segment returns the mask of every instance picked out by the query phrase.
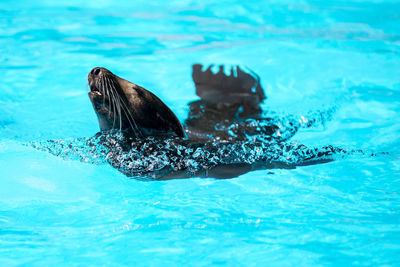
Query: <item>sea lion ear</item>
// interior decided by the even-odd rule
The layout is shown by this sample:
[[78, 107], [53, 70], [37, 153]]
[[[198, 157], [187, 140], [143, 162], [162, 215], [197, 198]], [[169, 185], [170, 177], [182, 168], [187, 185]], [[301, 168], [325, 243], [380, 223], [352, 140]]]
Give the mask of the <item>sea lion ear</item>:
[[263, 88], [261, 87], [259, 75], [250, 70], [247, 72], [243, 71], [239, 66], [232, 66], [229, 76], [224, 73], [224, 67], [221, 65], [218, 72], [214, 74], [211, 69], [214, 65], [210, 65], [204, 72], [202, 64], [194, 64], [192, 67], [192, 76], [196, 89], [196, 94], [203, 100], [209, 102], [221, 102], [233, 104], [246, 102], [254, 104], [258, 104], [266, 99]]

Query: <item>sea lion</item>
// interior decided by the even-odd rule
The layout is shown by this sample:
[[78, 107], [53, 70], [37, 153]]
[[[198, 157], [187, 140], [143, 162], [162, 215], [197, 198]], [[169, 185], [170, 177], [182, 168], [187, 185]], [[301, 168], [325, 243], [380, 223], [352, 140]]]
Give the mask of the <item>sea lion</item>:
[[80, 138], [68, 141], [62, 140], [51, 140], [44, 143], [34, 144], [37, 148], [65, 158], [78, 158], [85, 162], [100, 163], [108, 163], [128, 176], [137, 178], [168, 179], [194, 177], [232, 178], [250, 171], [263, 169], [286, 168], [330, 162], [333, 155], [342, 156], [357, 152], [330, 146], [315, 148], [309, 148], [301, 144], [288, 142], [300, 128], [317, 126], [325, 121], [322, 113], [308, 116], [306, 125], [292, 116], [268, 116], [260, 105], [266, 98], [259, 79], [255, 73], [242, 71], [239, 67], [234, 67], [227, 76], [222, 67], [214, 74], [209, 67], [204, 70], [200, 64], [194, 64], [192, 76], [199, 99], [189, 103], [189, 112], [183, 127], [173, 113], [161, 100], [148, 90], [121, 78], [104, 68], [94, 68], [88, 75], [90, 89], [89, 96], [98, 118], [101, 132], [90, 138]]
[[132, 137], [163, 136], [175, 135], [181, 138], [185, 136], [182, 126], [173, 112], [154, 94], [140, 86], [119, 77], [105, 68], [97, 67], [91, 70], [88, 76], [90, 91], [88, 94], [99, 121], [100, 128], [102, 132], [109, 131], [114, 129], [119, 130]]

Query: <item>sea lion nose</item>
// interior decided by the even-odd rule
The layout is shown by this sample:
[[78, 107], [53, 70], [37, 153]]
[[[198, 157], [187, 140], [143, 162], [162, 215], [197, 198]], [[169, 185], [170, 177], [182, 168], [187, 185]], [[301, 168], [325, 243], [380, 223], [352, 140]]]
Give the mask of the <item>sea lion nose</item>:
[[95, 68], [93, 68], [91, 72], [92, 75], [95, 76], [99, 75], [101, 71], [101, 68], [97, 67]]

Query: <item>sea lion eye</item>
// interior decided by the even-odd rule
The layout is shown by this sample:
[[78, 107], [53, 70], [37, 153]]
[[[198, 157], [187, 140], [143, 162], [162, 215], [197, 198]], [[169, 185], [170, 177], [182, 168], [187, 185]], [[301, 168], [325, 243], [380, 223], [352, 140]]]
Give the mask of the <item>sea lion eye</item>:
[[100, 72], [100, 68], [95, 68], [91, 71], [92, 73], [92, 74], [97, 76]]

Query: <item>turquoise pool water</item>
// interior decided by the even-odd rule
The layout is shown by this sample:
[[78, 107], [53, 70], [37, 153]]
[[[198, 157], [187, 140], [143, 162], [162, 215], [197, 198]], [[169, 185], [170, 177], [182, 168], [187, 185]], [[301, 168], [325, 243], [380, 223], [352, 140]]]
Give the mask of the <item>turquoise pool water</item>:
[[[132, 265], [155, 266], [176, 265], [282, 266], [349, 265], [400, 265], [400, 119], [400, 4], [396, 1], [261, 1], [254, 2], [226, 1], [169, 1], [159, 3], [147, 1], [86, 1], [59, 2], [53, 1], [1, 1], [0, 6], [0, 261], [1, 266], [24, 265]], [[268, 98], [263, 107], [275, 114], [300, 116], [335, 109], [331, 119], [316, 127], [301, 129], [291, 140], [312, 147], [330, 145], [346, 148], [390, 153], [374, 157], [350, 157], [323, 164], [295, 168], [255, 171], [227, 180], [193, 178], [178, 180], [146, 182], [128, 178], [109, 165], [93, 165], [74, 160], [66, 160], [32, 148], [30, 142], [93, 136], [98, 130], [97, 120], [88, 98], [87, 74], [94, 66], [103, 66], [124, 77], [151, 90], [167, 103], [182, 121], [186, 118], [189, 102], [197, 99], [191, 79], [191, 63], [247, 65], [258, 73]]]

